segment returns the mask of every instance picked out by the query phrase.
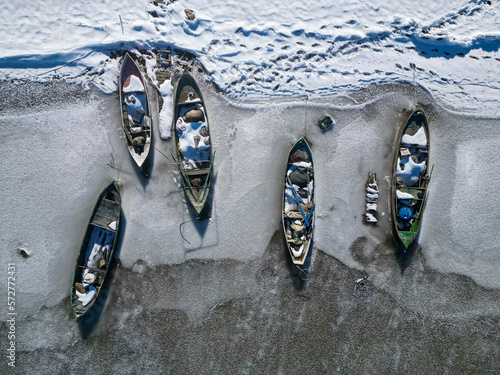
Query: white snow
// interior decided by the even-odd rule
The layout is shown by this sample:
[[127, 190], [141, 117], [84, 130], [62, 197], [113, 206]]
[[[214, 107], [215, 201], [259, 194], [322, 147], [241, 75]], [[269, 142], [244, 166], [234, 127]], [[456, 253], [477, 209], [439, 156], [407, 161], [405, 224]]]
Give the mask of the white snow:
[[83, 278], [82, 279], [82, 283], [85, 288], [91, 285], [96, 281], [96, 277], [94, 274], [90, 273], [85, 273]]
[[[379, 0], [374, 3], [359, 0], [331, 2], [324, 0], [292, 5], [280, 1], [256, 0], [249, 3], [233, 0], [217, 3], [208, 3], [203, 0], [191, 0], [188, 5], [196, 14], [196, 20], [187, 20], [184, 10], [187, 5], [182, 2], [155, 3], [149, 0], [100, 1], [82, 4], [64, 0], [59, 2], [31, 2], [20, 7], [14, 2], [6, 3], [0, 11], [3, 21], [0, 26], [2, 59], [0, 63], [0, 79], [33, 79], [46, 82], [58, 78], [88, 86], [91, 82], [107, 93], [115, 91], [119, 60], [110, 57], [112, 51], [128, 49], [139, 55], [139, 50], [157, 48], [188, 51], [197, 58], [217, 86], [234, 99], [266, 99], [270, 96], [343, 95], [349, 90], [381, 83], [412, 82], [413, 72], [410, 66], [416, 65], [416, 82], [424, 87], [445, 107], [494, 117], [498, 111], [498, 99], [500, 86], [498, 38], [500, 6], [498, 2], [452, 0], [443, 4], [428, 0], [422, 2]], [[150, 77], [156, 66], [151, 55], [146, 55], [148, 70]]]
[[77, 291], [75, 291], [79, 301], [81, 302], [83, 306], [85, 306], [89, 304], [94, 298], [96, 293], [96, 289], [94, 286], [90, 286], [86, 293], [80, 293]]
[[144, 86], [141, 81], [140, 78], [134, 75], [130, 75], [124, 83], [123, 86], [122, 90], [124, 94], [126, 94], [136, 92], [144, 92]]
[[400, 191], [401, 190], [396, 190], [396, 194], [398, 199], [415, 199], [415, 198], [412, 194]]
[[290, 166], [287, 173], [288, 175], [296, 169], [296, 168], [301, 167], [307, 168], [311, 168], [312, 164], [311, 162], [297, 161], [299, 162], [295, 162], [291, 165]]
[[[135, 93], [128, 94], [124, 96], [125, 101], [126, 105], [130, 124], [135, 124], [134, 120], [134, 116], [136, 112], [140, 110], [146, 113], [146, 97], [144, 93], [138, 92], [133, 92]], [[144, 115], [141, 120], [137, 125], [144, 124]]]
[[415, 162], [412, 157], [405, 157], [401, 159], [398, 157], [397, 170], [397, 177], [401, 180], [404, 185], [408, 186], [412, 186], [418, 183], [420, 176], [424, 169], [426, 164], [425, 160], [420, 163]]
[[427, 146], [427, 140], [424, 127], [420, 127], [418, 131], [412, 136], [408, 134], [404, 134], [402, 137], [402, 143], [409, 145]]
[[[176, 124], [176, 130], [179, 141], [179, 145], [183, 158], [184, 167], [188, 169], [195, 168], [199, 168], [197, 162], [201, 162], [210, 160], [210, 142], [208, 134], [210, 130], [204, 108], [201, 104], [195, 104], [192, 106], [184, 106], [180, 112]], [[205, 121], [193, 122], [189, 122], [185, 120], [184, 115], [188, 112], [193, 109], [202, 111]]]
[[305, 246], [304, 244], [301, 244], [299, 248], [297, 250], [295, 247], [291, 247], [292, 255], [297, 258], [301, 256], [303, 253]]
[[117, 223], [118, 222], [114, 221], [109, 224], [108, 223], [108, 227], [112, 230], [115, 231], [117, 227]]
[[159, 90], [161, 96], [163, 100], [163, 105], [159, 115], [159, 131], [161, 139], [167, 140], [171, 138], [171, 133], [173, 113], [173, 88], [170, 80], [166, 80], [163, 84], [160, 85]]

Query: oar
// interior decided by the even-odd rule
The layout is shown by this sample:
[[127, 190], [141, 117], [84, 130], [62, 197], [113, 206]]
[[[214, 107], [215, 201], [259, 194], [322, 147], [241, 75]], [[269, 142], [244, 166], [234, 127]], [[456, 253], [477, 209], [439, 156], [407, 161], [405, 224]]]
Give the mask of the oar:
[[213, 163], [215, 156], [216, 150], [214, 150], [214, 151], [211, 162], [209, 169], [202, 192], [200, 196], [199, 202], [200, 201], [204, 200], [203, 199], [204, 194], [206, 190], [207, 185], [210, 175], [213, 164]]
[[290, 180], [288, 174], [287, 176], [287, 180], [293, 193], [296, 200], [297, 204], [299, 207], [303, 217], [305, 221], [306, 227], [309, 227], [309, 223], [307, 218], [301, 206], [296, 192]]
[[195, 199], [196, 199], [196, 196], [193, 190], [189, 180], [185, 174], [184, 173], [181, 167], [179, 161], [178, 163], [173, 153], [171, 153], [171, 157], [172, 156], [174, 160], [177, 165], [180, 172], [186, 182], [188, 187], [192, 194]]
[[431, 170], [431, 171], [428, 177], [428, 183], [429, 183], [432, 176], [433, 171], [434, 167], [434, 165], [433, 163]]
[[315, 207], [315, 204], [313, 204], [313, 205], [307, 219], [309, 220], [310, 219]]

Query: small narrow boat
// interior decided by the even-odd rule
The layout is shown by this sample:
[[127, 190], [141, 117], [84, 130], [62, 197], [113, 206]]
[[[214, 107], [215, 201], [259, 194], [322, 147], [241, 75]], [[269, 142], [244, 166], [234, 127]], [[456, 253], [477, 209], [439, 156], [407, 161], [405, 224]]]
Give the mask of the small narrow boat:
[[120, 215], [121, 199], [117, 185], [113, 182], [101, 193], [92, 213], [77, 259], [71, 292], [71, 304], [74, 318], [76, 322], [92, 307], [97, 298], [108, 273], [118, 241], [118, 235], [120, 223]]
[[427, 189], [430, 181], [429, 168], [430, 138], [427, 120], [423, 108], [418, 108], [410, 115], [398, 137], [398, 142], [393, 169], [392, 187], [391, 191], [392, 199], [392, 219], [396, 241], [406, 250], [416, 239], [420, 230], [427, 197]]
[[139, 171], [143, 172], [143, 167], [150, 151], [152, 139], [152, 130], [149, 105], [146, 88], [146, 84], [141, 72], [136, 64], [127, 52], [123, 61], [120, 74], [119, 90], [122, 115], [122, 123], [129, 152]]
[[325, 131], [331, 128], [334, 124], [334, 122], [331, 116], [327, 115], [323, 116], [318, 122], [319, 127], [323, 130]]
[[298, 266], [303, 265], [310, 249], [312, 241], [314, 225], [314, 210], [315, 206], [314, 195], [314, 169], [312, 152], [306, 140], [302, 137], [291, 149], [288, 156], [285, 173], [284, 193], [282, 203], [282, 223], [288, 249], [293, 263]]
[[211, 178], [215, 151], [212, 153], [209, 127], [207, 113], [200, 90], [191, 75], [186, 72], [180, 78], [176, 88], [174, 101], [173, 132], [175, 137], [177, 158], [172, 155], [182, 176], [183, 185], [188, 199], [199, 216], [205, 207], [211, 186]]

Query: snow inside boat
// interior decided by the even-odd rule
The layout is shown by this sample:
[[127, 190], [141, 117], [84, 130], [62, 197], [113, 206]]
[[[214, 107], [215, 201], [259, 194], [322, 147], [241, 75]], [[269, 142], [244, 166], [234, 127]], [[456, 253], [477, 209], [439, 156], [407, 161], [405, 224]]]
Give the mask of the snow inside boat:
[[152, 137], [150, 112], [145, 82], [141, 72], [136, 64], [127, 52], [123, 61], [120, 74], [120, 82], [119, 87], [123, 129], [126, 135], [127, 147], [139, 171], [141, 171], [150, 151]]
[[314, 170], [312, 153], [306, 140], [302, 137], [292, 148], [289, 153], [287, 162], [282, 207], [282, 223], [287, 245], [292, 261], [296, 265], [303, 265], [306, 259], [311, 246], [314, 226], [314, 210], [315, 206], [314, 197]]
[[76, 265], [71, 292], [71, 304], [74, 318], [77, 322], [92, 306], [97, 298], [108, 273], [118, 241], [118, 234], [120, 222], [120, 217], [121, 199], [117, 185], [113, 182], [102, 192], [97, 202], [88, 225], [87, 230], [78, 255]]
[[392, 190], [392, 211], [393, 225], [396, 235], [396, 240], [407, 250], [417, 237], [420, 230], [427, 197], [427, 188], [430, 181], [429, 168], [429, 162], [430, 140], [427, 120], [424, 112], [419, 106], [410, 116], [403, 128], [398, 145], [393, 169]]
[[178, 81], [174, 103], [173, 132], [176, 142], [177, 159], [174, 157], [176, 163], [182, 176], [183, 184], [186, 194], [190, 202], [199, 216], [206, 205], [211, 185], [211, 177], [215, 150], [212, 155], [209, 124], [206, 110], [200, 90], [191, 75], [185, 72]]

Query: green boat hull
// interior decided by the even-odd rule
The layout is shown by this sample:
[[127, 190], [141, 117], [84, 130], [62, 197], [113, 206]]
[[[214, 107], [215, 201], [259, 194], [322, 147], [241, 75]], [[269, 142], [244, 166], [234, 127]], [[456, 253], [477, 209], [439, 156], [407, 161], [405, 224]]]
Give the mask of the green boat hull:
[[[395, 238], [398, 244], [406, 250], [417, 240], [420, 231], [427, 198], [427, 189], [430, 179], [429, 171], [430, 141], [427, 119], [422, 108], [418, 107], [408, 118], [398, 135], [396, 153], [393, 167], [391, 211]], [[418, 173], [419, 168], [423, 169]], [[414, 168], [417, 172], [413, 173]]]

